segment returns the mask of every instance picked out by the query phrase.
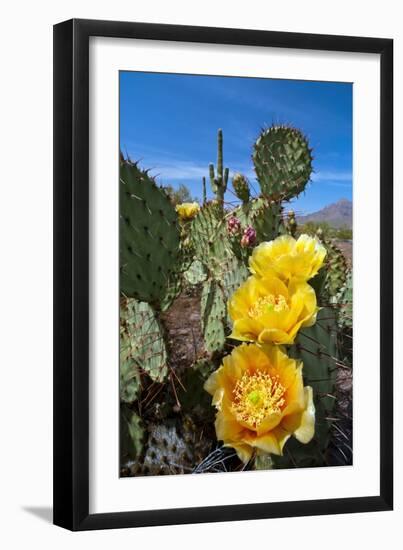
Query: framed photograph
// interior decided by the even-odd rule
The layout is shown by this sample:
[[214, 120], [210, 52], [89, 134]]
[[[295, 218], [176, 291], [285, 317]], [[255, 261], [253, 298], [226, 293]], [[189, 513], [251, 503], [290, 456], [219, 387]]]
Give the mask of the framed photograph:
[[72, 19], [54, 26], [54, 524], [73, 530], [82, 530], [391, 510], [393, 505], [393, 217], [393, 40], [384, 39]]

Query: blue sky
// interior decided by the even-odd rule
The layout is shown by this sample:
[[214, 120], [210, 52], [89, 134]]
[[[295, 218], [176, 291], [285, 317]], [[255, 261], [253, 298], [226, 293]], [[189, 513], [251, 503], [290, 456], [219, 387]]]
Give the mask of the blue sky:
[[[202, 176], [208, 180], [208, 165], [212, 162], [216, 165], [217, 143], [217, 130], [222, 127], [224, 138], [224, 161], [231, 173], [242, 172], [248, 177], [253, 188], [258, 191], [259, 187], [254, 174], [251, 156], [252, 148], [261, 128], [274, 123], [292, 124], [302, 130], [309, 140], [314, 157], [312, 181], [292, 206], [299, 213], [310, 213], [342, 198], [352, 199], [352, 84], [267, 79], [181, 75], [133, 72], [120, 72], [120, 143], [122, 151], [126, 152], [144, 168], [149, 168], [159, 183], [176, 187], [182, 183], [188, 186], [193, 196], [202, 198]], [[225, 197], [228, 202], [236, 200], [230, 190]], [[209, 196], [213, 195], [208, 184]]]

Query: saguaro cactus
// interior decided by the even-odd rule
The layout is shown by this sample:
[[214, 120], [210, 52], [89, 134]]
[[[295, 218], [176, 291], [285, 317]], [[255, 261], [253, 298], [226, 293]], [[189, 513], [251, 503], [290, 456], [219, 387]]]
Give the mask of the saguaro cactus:
[[228, 181], [229, 169], [223, 167], [223, 134], [222, 129], [218, 129], [218, 141], [217, 164], [217, 173], [216, 175], [213, 163], [209, 165], [209, 169], [210, 181], [211, 187], [216, 196], [219, 203], [223, 204]]

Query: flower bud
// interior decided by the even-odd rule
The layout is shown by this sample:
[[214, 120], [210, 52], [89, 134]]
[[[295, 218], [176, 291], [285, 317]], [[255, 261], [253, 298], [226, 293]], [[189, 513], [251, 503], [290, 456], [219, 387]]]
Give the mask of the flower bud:
[[239, 174], [235, 174], [232, 181], [234, 190], [237, 197], [243, 201], [243, 203], [247, 203], [249, 201], [250, 195], [249, 185], [247, 180], [244, 175], [237, 173]]
[[243, 248], [250, 247], [254, 245], [256, 241], [256, 233], [255, 229], [251, 226], [247, 226], [244, 231], [241, 240], [241, 245]]
[[231, 216], [228, 220], [227, 224], [227, 228], [228, 232], [231, 236], [234, 236], [239, 234], [241, 230], [241, 223], [239, 219], [234, 216]]

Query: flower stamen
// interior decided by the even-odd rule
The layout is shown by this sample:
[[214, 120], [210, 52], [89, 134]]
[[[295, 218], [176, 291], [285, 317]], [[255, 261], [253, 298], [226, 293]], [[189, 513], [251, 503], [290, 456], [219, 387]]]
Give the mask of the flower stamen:
[[243, 374], [242, 378], [238, 381], [233, 391], [233, 399], [231, 409], [237, 420], [247, 424], [256, 429], [259, 425], [268, 415], [280, 413], [285, 402], [284, 396], [285, 390], [279, 381], [279, 376], [271, 376], [271, 374], [260, 372], [250, 373], [248, 372]]
[[258, 318], [267, 313], [273, 311], [277, 312], [281, 312], [289, 309], [289, 307], [286, 299], [283, 295], [279, 294], [278, 295], [270, 294], [259, 298], [249, 309], [248, 313], [249, 317], [254, 318]]

